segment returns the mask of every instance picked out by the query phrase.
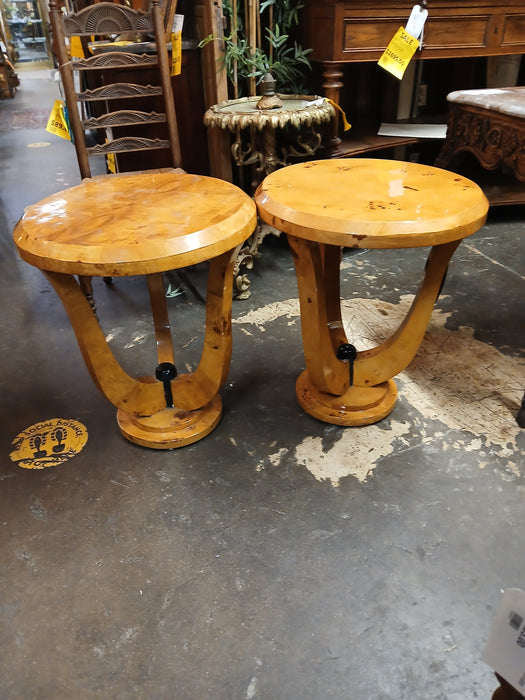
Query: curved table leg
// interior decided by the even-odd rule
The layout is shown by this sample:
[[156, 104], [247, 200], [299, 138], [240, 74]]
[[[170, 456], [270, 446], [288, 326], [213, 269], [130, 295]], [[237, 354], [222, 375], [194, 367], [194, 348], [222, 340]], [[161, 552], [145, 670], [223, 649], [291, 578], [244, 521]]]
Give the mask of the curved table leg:
[[356, 353], [355, 361], [337, 359], [341, 345], [355, 349], [348, 343], [341, 318], [339, 285], [340, 247], [315, 243], [289, 235], [288, 239], [294, 255], [300, 300], [302, 332], [306, 369], [298, 378], [296, 388], [299, 404], [309, 414], [328, 423], [346, 426], [371, 424], [387, 416], [394, 407], [397, 396], [397, 388], [392, 378], [409, 365], [421, 343], [450, 260], [460, 241], [434, 246], [429, 254], [423, 282], [404, 321], [390, 339], [373, 349]]
[[[118, 409], [117, 420], [123, 435], [132, 442], [155, 449], [171, 449], [196, 442], [211, 432], [219, 422], [222, 414], [222, 403], [218, 392], [226, 380], [231, 358], [231, 318], [233, 267], [238, 248], [210, 261], [208, 282], [205, 337], [199, 365], [193, 373], [179, 375], [168, 383], [172, 402], [167, 401], [166, 385], [153, 376], [139, 379], [131, 377], [120, 367], [109, 346], [89, 304], [73, 275], [43, 271], [60, 298], [69, 317], [85, 362], [94, 382], [107, 399]], [[160, 275], [148, 275], [148, 282], [157, 342], [158, 359], [160, 363], [173, 362], [173, 351], [165, 297]]]

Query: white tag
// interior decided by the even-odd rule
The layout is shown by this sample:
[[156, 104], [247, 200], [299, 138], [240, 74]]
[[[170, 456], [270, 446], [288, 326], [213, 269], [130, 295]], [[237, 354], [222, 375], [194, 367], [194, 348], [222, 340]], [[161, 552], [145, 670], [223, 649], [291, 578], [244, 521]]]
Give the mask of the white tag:
[[501, 676], [520, 693], [525, 693], [525, 591], [515, 588], [504, 590], [504, 592], [492, 626], [488, 642], [482, 655], [482, 660]]
[[182, 32], [184, 19], [184, 15], [179, 14], [175, 14], [174, 17], [172, 27], [172, 33], [177, 34], [175, 33]]
[[405, 28], [410, 35], [417, 39], [419, 38], [423, 31], [424, 25], [428, 15], [428, 10], [423, 8], [419, 5], [414, 5]]

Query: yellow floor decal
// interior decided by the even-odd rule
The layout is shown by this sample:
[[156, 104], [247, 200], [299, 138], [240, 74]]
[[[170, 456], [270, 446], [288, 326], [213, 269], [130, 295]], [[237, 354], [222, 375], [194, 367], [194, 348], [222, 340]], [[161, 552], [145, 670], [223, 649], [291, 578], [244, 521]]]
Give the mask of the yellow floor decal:
[[22, 432], [13, 440], [12, 444], [14, 448], [10, 455], [11, 460], [17, 463], [20, 467], [28, 469], [42, 469], [59, 465], [79, 453], [87, 442], [88, 435], [86, 427], [78, 421], [71, 419], [52, 419], [32, 425]]

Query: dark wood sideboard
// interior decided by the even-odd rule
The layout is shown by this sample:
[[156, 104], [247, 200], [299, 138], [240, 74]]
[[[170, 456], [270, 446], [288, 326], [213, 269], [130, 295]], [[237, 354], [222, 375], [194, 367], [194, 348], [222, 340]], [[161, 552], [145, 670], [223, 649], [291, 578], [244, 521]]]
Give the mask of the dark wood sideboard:
[[[413, 0], [303, 0], [304, 4], [301, 17], [300, 39], [303, 46], [313, 48], [309, 59], [322, 70], [322, 86], [326, 96], [339, 103], [345, 86], [343, 80], [345, 64], [377, 62], [389, 42], [399, 27], [405, 25], [414, 4]], [[516, 54], [525, 54], [525, 0], [464, 0], [458, 3], [447, 0], [427, 0], [429, 15], [425, 26], [423, 50], [416, 53], [416, 59], [449, 59]], [[330, 149], [334, 153], [346, 154], [341, 147], [336, 119], [330, 139]]]

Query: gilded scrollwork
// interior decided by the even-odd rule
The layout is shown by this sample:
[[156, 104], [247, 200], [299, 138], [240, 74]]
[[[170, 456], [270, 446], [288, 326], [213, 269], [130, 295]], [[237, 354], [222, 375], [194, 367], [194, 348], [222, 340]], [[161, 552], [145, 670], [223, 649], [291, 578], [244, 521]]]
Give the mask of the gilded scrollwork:
[[238, 128], [243, 129], [252, 126], [261, 131], [267, 127], [275, 129], [282, 129], [288, 126], [293, 126], [297, 128], [319, 124], [329, 121], [335, 114], [334, 107], [327, 101], [316, 96], [292, 95], [286, 95], [278, 94], [284, 105], [277, 109], [263, 110], [257, 109], [258, 97], [247, 97], [226, 101], [213, 106], [206, 112], [204, 119], [205, 124], [210, 127], [216, 127], [234, 132]]

